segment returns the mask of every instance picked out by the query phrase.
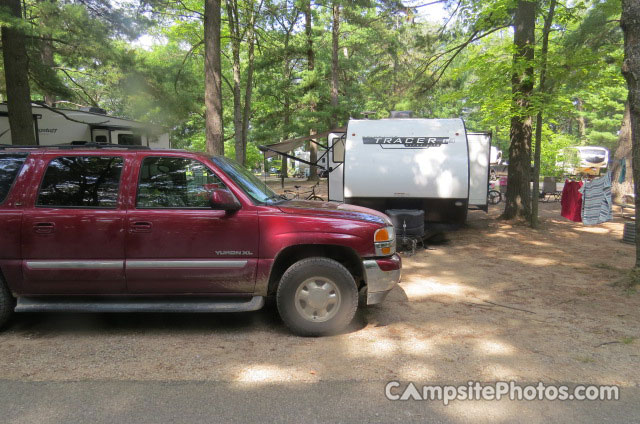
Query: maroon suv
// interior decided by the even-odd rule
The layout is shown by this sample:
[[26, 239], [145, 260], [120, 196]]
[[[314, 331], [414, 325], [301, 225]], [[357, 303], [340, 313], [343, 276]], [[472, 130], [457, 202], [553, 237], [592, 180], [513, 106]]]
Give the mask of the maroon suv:
[[266, 296], [275, 295], [282, 320], [298, 335], [322, 335], [338, 331], [351, 321], [357, 308], [359, 291], [366, 294], [366, 304], [380, 303], [400, 278], [401, 260], [395, 253], [395, 233], [387, 216], [369, 209], [329, 202], [289, 201], [282, 198], [244, 168], [229, 159], [175, 150], [152, 150], [98, 146], [62, 146], [30, 149], [6, 146], [0, 148], [0, 323], [4, 324], [12, 312], [55, 311], [94, 312], [223, 312], [256, 310], [262, 307]]

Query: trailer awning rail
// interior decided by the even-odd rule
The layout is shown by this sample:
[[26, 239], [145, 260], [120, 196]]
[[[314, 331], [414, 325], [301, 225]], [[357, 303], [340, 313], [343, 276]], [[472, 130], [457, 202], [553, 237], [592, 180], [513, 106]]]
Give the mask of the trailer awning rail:
[[285, 140], [281, 142], [265, 145], [257, 146], [261, 151], [265, 153], [265, 159], [268, 158], [280, 155], [285, 155], [294, 150], [302, 146], [305, 142], [309, 141], [327, 150], [327, 146], [315, 140], [316, 139], [324, 138], [333, 133], [346, 133], [346, 126], [334, 129], [319, 133]]

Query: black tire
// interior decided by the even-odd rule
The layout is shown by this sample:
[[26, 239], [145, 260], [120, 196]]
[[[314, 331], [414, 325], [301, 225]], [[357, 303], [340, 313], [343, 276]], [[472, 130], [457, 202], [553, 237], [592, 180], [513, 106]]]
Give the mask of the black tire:
[[[283, 274], [277, 290], [277, 305], [280, 316], [286, 325], [296, 334], [302, 336], [321, 336], [334, 334], [342, 330], [350, 323], [354, 316], [358, 305], [358, 290], [353, 277], [343, 265], [331, 259], [319, 257], [311, 257], [295, 263]], [[303, 286], [316, 277], [320, 282], [327, 281], [331, 284], [325, 284], [331, 288], [338, 299], [335, 310], [331, 309], [327, 316], [327, 321], [318, 322], [308, 318], [302, 312], [304, 301], [295, 299], [299, 290], [305, 291]], [[318, 319], [324, 319], [321, 315]]]
[[10, 317], [13, 313], [15, 305], [14, 299], [7, 287], [1, 275], [0, 278], [0, 329], [6, 324]]
[[322, 197], [315, 195], [311, 196], [307, 199], [309, 200], [324, 201], [324, 199]]

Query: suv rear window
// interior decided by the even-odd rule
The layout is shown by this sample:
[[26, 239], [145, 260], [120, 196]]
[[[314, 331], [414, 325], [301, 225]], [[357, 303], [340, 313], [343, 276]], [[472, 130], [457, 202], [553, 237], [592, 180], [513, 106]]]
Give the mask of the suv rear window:
[[67, 157], [58, 157], [50, 162], [43, 179], [37, 201], [36, 206], [71, 208], [115, 208], [117, 204], [121, 171], [123, 166], [123, 161], [121, 157], [96, 156], [71, 156]]
[[26, 154], [12, 154], [8, 155], [0, 155], [0, 203], [4, 202], [10, 190], [13, 183], [28, 155]]

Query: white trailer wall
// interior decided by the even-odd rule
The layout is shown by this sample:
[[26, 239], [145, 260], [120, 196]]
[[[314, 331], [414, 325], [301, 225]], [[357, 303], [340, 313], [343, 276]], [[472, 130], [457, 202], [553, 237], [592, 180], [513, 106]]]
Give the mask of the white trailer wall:
[[348, 125], [345, 145], [344, 198], [408, 198], [468, 199], [469, 194], [469, 168], [466, 132], [462, 119], [384, 119], [380, 120], [351, 120]]
[[487, 199], [491, 141], [491, 135], [488, 133], [467, 133], [469, 149], [469, 166], [470, 170], [469, 187], [469, 206], [483, 207], [487, 207]]
[[[118, 144], [118, 135], [140, 134], [141, 138], [141, 144], [153, 148], [170, 148], [169, 135], [160, 127], [151, 128], [143, 123], [96, 113], [77, 110], [57, 109], [60, 114], [41, 106], [32, 105], [32, 113], [37, 117], [38, 141], [40, 145], [48, 145], [65, 144], [77, 141], [97, 142], [98, 137], [107, 142]], [[20, 142], [12, 143], [8, 117], [0, 115], [0, 144], [20, 144]], [[7, 104], [0, 104], [0, 112], [7, 112]], [[92, 126], [105, 128], [97, 128], [92, 131]]]

